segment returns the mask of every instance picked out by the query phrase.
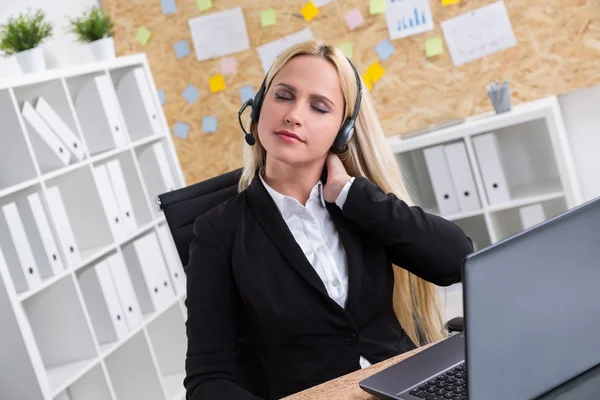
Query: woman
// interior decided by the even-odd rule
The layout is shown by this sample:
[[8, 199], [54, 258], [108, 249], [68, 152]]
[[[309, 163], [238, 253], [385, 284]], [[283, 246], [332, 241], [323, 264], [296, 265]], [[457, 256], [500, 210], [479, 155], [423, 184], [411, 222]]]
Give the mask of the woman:
[[434, 284], [446, 286], [460, 281], [462, 260], [473, 250], [470, 240], [457, 225], [410, 205], [398, 166], [382, 132], [368, 92], [363, 92], [352, 136], [347, 133], [341, 155], [331, 153], [332, 144], [339, 145], [339, 129], [352, 118], [356, 102], [361, 98], [360, 79], [340, 50], [312, 40], [292, 47], [278, 57], [265, 79], [262, 103], [254, 103], [248, 143], [256, 143], [245, 148], [245, 162], [237, 196], [196, 219], [187, 273], [188, 343], [185, 384], [189, 399], [257, 399], [235, 382], [237, 341], [242, 332], [246, 333], [266, 374], [271, 398], [280, 398], [444, 337]]

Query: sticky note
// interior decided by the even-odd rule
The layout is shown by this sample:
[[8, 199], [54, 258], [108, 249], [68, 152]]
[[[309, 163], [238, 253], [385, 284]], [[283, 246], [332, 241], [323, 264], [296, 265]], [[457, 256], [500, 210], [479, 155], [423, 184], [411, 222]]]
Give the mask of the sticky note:
[[393, 45], [390, 41], [389, 39], [385, 39], [378, 44], [377, 45], [375, 49], [377, 53], [383, 62], [385, 60], [395, 53], [395, 50]]
[[188, 124], [178, 121], [177, 121], [174, 128], [173, 134], [177, 137], [181, 138], [182, 139], [186, 139], [188, 136], [189, 130], [190, 128]]
[[310, 1], [304, 5], [301, 9], [301, 12], [304, 17], [306, 21], [310, 21], [314, 18], [319, 14], [319, 10], [312, 1]]
[[373, 62], [367, 69], [365, 73], [367, 77], [372, 83], [376, 83], [385, 73], [385, 69], [378, 63], [380, 62]]
[[209, 78], [209, 83], [210, 91], [214, 93], [221, 91], [225, 89], [225, 84], [224, 80], [223, 75], [219, 74], [215, 75], [214, 75]]
[[164, 15], [168, 15], [176, 12], [177, 11], [177, 7], [175, 1], [176, 0], [161, 0], [161, 4], [162, 12]]
[[386, 0], [370, 0], [370, 6], [369, 8], [370, 14], [376, 14], [385, 13], [386, 11]]
[[187, 41], [186, 40], [182, 40], [174, 44], [174, 48], [176, 53], [177, 58], [181, 58], [186, 56], [190, 54], [190, 49]]
[[247, 85], [239, 89], [239, 93], [241, 101], [242, 104], [246, 102], [249, 99], [253, 98], [255, 94], [254, 89], [252, 85]]
[[351, 42], [345, 42], [337, 44], [337, 47], [341, 49], [344, 54], [347, 58], [352, 59], [353, 55], [353, 47]]
[[276, 13], [274, 8], [270, 8], [270, 9], [263, 10], [260, 12], [261, 26], [264, 27], [272, 26], [276, 24]]
[[235, 58], [233, 57], [224, 57], [222, 58], [221, 59], [221, 73], [224, 75], [235, 75], [237, 71], [237, 62]]
[[213, 7], [213, 3], [212, 0], [196, 0], [196, 4], [199, 12], [205, 11]]
[[165, 91], [161, 89], [162, 90], [158, 90], [158, 94], [160, 101], [161, 105], [164, 105], [166, 102], [166, 98]]
[[427, 57], [431, 57], [442, 54], [444, 53], [444, 49], [443, 44], [442, 37], [432, 37], [434, 38], [430, 38], [426, 39], [425, 44], [426, 55]]
[[356, 8], [346, 13], [344, 18], [348, 27], [350, 31], [352, 31], [363, 24], [364, 23], [364, 19], [361, 12]]
[[372, 89], [372, 83], [370, 77], [369, 78], [366, 74], [362, 76], [362, 80], [363, 80], [366, 87], [370, 90]]
[[189, 104], [193, 104], [198, 98], [200, 95], [200, 93], [197, 88], [190, 84], [184, 90], [182, 94], [182, 95], [186, 100]]
[[152, 35], [150, 30], [143, 26], [139, 26], [136, 36], [136, 40], [145, 46], [149, 41]]
[[442, 0], [442, 5], [445, 6], [446, 6], [459, 3], [461, 1], [459, 0]]
[[205, 116], [204, 118], [203, 116], [202, 127], [202, 131], [204, 132], [208, 132], [213, 133], [217, 131], [217, 118], [214, 116]]

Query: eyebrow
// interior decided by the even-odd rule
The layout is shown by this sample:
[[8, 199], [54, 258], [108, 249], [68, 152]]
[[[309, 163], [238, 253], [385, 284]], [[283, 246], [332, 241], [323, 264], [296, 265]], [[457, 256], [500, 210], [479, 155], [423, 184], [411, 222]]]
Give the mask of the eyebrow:
[[[328, 103], [333, 107], [335, 107], [335, 103], [325, 96], [324, 95], [316, 94], [311, 94], [311, 96], [316, 97]], [[279, 82], [276, 86], [282, 86], [295, 93], [297, 91], [295, 87], [289, 84], [283, 82]]]

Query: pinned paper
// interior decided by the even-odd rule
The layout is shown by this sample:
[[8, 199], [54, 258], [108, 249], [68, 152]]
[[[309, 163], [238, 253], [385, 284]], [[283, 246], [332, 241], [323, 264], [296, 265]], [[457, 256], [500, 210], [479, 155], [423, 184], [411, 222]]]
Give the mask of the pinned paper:
[[364, 23], [364, 19], [361, 12], [356, 8], [346, 13], [344, 18], [349, 29], [351, 31], [355, 30], [356, 28], [360, 26]]
[[425, 44], [426, 55], [427, 57], [431, 57], [442, 54], [444, 53], [443, 42], [441, 37], [432, 37], [434, 38], [430, 38], [426, 39]]
[[378, 14], [385, 13], [386, 11], [386, 0], [370, 0], [370, 6], [369, 8], [370, 14]]
[[312, 40], [314, 37], [310, 28], [306, 28], [270, 42], [261, 46], [256, 49], [258, 53], [264, 73], [266, 74], [277, 57], [284, 51], [290, 47], [301, 42]]
[[182, 95], [186, 100], [189, 104], [193, 104], [198, 98], [200, 95], [200, 93], [197, 88], [190, 84], [184, 90], [182, 94]]
[[243, 104], [248, 100], [253, 98], [255, 94], [254, 89], [252, 85], [248, 85], [239, 89], [239, 93], [241, 101], [242, 105]]
[[261, 26], [264, 27], [272, 26], [276, 24], [276, 13], [274, 8], [270, 8], [270, 9], [263, 10], [260, 12]]
[[335, 0], [312, 0], [312, 1], [315, 5], [315, 6], [319, 7], [319, 8], [329, 4], [333, 2]]
[[235, 58], [233, 57], [225, 57], [221, 59], [221, 73], [224, 75], [235, 75], [237, 72], [237, 62]]
[[380, 62], [373, 62], [367, 69], [365, 73], [365, 75], [372, 83], [376, 83], [385, 73], [385, 69], [378, 63]]
[[190, 129], [189, 125], [182, 122], [177, 121], [174, 128], [173, 134], [177, 137], [182, 138], [180, 139], [185, 139], [188, 137], [189, 129]]
[[217, 131], [217, 118], [214, 116], [207, 116], [203, 117], [202, 127], [202, 131], [205, 132], [209, 133], [213, 133]]
[[177, 7], [175, 1], [176, 0], [161, 0], [161, 4], [162, 12], [164, 15], [168, 15], [176, 12], [177, 11]]
[[319, 14], [319, 10], [312, 1], [310, 1], [304, 5], [301, 9], [301, 12], [307, 22], [312, 20], [314, 18]]
[[337, 47], [341, 49], [341, 50], [347, 58], [352, 59], [353, 55], [353, 47], [351, 42], [345, 42], [337, 44]]
[[460, 2], [460, 0], [442, 0], [442, 5], [445, 6], [456, 4]]
[[188, 43], [186, 40], [182, 40], [174, 44], [174, 48], [176, 53], [177, 58], [181, 58], [186, 56], [189, 55], [190, 51]]
[[210, 91], [214, 93], [221, 91], [225, 89], [225, 84], [224, 80], [223, 75], [219, 74], [215, 75], [214, 75], [209, 78], [209, 83]]
[[165, 91], [161, 89], [162, 90], [158, 90], [158, 94], [160, 101], [161, 105], [164, 105], [166, 102], [166, 98]]
[[395, 49], [393, 45], [389, 40], [390, 39], [385, 39], [378, 44], [375, 49], [382, 61], [386, 60], [388, 58], [395, 53]]
[[145, 46], [149, 41], [152, 35], [150, 30], [143, 26], [139, 26], [136, 36], [136, 40]]
[[386, 12], [386, 19], [388, 30], [389, 38], [393, 40], [433, 30], [434, 26], [433, 17], [429, 0], [404, 0], [400, 1], [394, 1], [389, 3]]
[[213, 7], [213, 5], [212, 0], [196, 0], [196, 4], [199, 12], [202, 12], [207, 10]]

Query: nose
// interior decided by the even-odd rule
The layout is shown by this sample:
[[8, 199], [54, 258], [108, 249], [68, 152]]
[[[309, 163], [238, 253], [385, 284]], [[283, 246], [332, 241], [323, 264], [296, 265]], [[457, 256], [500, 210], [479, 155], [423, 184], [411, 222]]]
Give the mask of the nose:
[[285, 116], [285, 120], [286, 124], [296, 126], [301, 126], [301, 118], [300, 114], [301, 112], [300, 107], [301, 109], [300, 102], [296, 102], [296, 104], [292, 105], [289, 109]]

